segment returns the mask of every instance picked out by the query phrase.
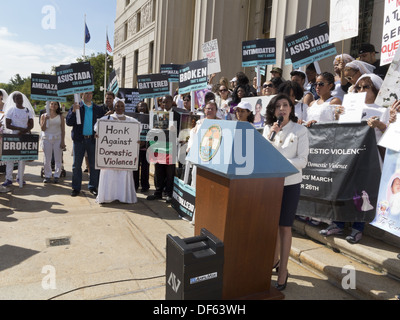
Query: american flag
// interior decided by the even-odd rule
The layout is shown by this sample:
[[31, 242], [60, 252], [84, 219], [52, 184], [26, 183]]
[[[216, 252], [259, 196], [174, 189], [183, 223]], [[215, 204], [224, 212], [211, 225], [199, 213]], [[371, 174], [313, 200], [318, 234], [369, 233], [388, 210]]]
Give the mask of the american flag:
[[107, 50], [111, 55], [112, 51], [113, 51], [111, 46], [109, 42], [108, 35], [107, 36], [106, 43], [106, 48]]

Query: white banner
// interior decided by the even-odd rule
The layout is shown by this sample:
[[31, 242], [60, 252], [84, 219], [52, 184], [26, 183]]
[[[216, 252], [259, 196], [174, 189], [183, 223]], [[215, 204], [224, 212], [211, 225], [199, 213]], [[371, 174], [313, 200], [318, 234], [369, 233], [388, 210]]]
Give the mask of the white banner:
[[359, 0], [331, 0], [330, 15], [330, 30], [329, 35], [331, 44], [337, 42], [355, 37], [357, 37], [359, 32]]
[[211, 41], [210, 41], [202, 45], [203, 55], [204, 59], [208, 58], [208, 74], [210, 75], [212, 74], [221, 72], [220, 60], [219, 53], [218, 45], [218, 41], [216, 39]]
[[383, 32], [381, 54], [381, 66], [383, 66], [392, 63], [393, 60], [400, 42], [399, 15], [400, 3], [399, 1], [389, 0], [385, 0], [385, 10], [384, 17]]

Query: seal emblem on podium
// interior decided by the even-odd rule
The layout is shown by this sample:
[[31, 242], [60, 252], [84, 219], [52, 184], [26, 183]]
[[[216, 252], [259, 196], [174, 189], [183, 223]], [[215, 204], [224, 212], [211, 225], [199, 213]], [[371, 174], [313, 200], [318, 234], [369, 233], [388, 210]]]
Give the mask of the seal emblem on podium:
[[203, 161], [207, 162], [214, 158], [218, 151], [220, 147], [222, 138], [222, 130], [220, 126], [218, 125], [212, 125], [212, 126], [208, 128], [208, 129], [204, 135], [201, 140], [199, 151], [200, 157]]

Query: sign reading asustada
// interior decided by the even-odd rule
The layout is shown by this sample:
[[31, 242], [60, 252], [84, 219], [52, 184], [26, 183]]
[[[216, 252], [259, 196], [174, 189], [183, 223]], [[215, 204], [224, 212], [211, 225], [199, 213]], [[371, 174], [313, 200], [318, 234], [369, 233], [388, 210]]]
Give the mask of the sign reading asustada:
[[328, 41], [330, 41], [329, 34], [329, 25], [325, 22], [321, 24], [305, 30], [293, 35], [287, 36], [285, 38], [286, 46], [288, 49], [293, 64], [293, 68], [296, 69], [309, 64], [337, 54], [336, 47]]
[[56, 72], [58, 88], [58, 96], [64, 96], [71, 95], [77, 93], [90, 92], [94, 91], [94, 82], [92, 72], [92, 68], [89, 62], [82, 62], [68, 65], [62, 65], [56, 68]]

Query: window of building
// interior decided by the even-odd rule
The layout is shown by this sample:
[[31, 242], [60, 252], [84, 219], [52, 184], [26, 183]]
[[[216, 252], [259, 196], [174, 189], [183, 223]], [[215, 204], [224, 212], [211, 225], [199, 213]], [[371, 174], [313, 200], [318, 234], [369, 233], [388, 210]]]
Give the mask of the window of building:
[[137, 15], [136, 24], [137, 22], [136, 28], [136, 32], [139, 32], [141, 29], [141, 12], [139, 11], [138, 10]]
[[360, 0], [360, 5], [359, 28], [359, 33], [358, 37], [353, 38], [351, 44], [351, 49], [350, 53], [354, 58], [358, 57], [358, 51], [361, 44], [370, 42], [372, 24], [373, 18], [374, 4], [374, 0]]
[[133, 70], [133, 86], [134, 88], [137, 87], [138, 72], [139, 66], [139, 50], [135, 50], [134, 53]]
[[273, 0], [265, 0], [264, 19], [263, 28], [263, 32], [264, 34], [268, 34], [270, 33], [272, 17], [272, 12]]
[[126, 0], [125, 5], [125, 7], [129, 6], [130, 2], [130, 0]]
[[121, 70], [122, 68], [121, 77], [121, 87], [124, 88], [125, 88], [126, 72], [126, 57], [123, 57], [122, 60], [122, 66]]
[[149, 74], [153, 73], [153, 69], [154, 53], [154, 41], [151, 41], [149, 45], [149, 51], [148, 68]]
[[124, 25], [124, 40], [125, 42], [128, 38], [128, 29], [129, 31], [128, 27], [128, 23], [127, 21]]

